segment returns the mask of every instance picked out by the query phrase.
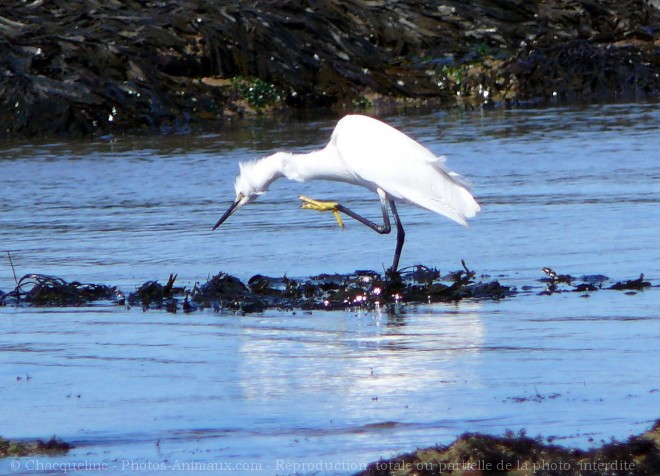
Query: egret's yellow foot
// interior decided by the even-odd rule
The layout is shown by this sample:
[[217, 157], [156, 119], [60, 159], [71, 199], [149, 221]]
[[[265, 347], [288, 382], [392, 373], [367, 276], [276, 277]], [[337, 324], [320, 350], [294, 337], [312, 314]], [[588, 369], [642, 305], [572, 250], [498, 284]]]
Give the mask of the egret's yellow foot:
[[299, 196], [299, 199], [304, 202], [300, 208], [321, 211], [331, 211], [333, 214], [340, 228], [344, 229], [344, 224], [342, 219], [337, 208], [339, 204], [337, 202], [321, 201], [315, 200], [305, 196]]

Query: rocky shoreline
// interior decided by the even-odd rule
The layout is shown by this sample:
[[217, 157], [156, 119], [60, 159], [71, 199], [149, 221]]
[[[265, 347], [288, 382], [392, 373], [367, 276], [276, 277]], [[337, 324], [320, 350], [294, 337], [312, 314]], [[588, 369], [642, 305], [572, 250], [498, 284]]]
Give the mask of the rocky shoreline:
[[248, 114], [315, 109], [365, 110], [380, 103], [399, 102], [514, 106], [528, 103], [656, 99], [660, 84], [660, 10], [654, 1], [539, 0], [531, 2], [504, 0], [425, 2], [402, 1], [378, 3], [362, 0], [323, 2], [214, 2], [210, 0], [74, 2], [59, 0], [12, 0], [0, 7], [0, 138], [97, 135], [140, 132], [157, 133], [187, 132]]

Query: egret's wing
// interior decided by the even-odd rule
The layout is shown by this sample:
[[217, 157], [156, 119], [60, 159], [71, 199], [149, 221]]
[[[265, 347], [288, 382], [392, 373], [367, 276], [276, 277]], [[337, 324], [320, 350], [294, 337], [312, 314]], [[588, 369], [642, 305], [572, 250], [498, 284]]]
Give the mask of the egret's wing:
[[437, 164], [441, 167], [445, 157], [438, 157], [425, 147], [400, 131], [380, 121], [366, 116], [350, 115], [341, 119], [334, 130], [331, 142], [348, 169], [352, 171], [358, 180], [379, 183], [397, 175], [400, 169], [412, 163]]
[[466, 218], [474, 217], [480, 208], [470, 193], [464, 187], [458, 187], [443, 193], [430, 193], [422, 188], [411, 188], [398, 186], [393, 192], [389, 192], [386, 187], [384, 190], [392, 197], [421, 207], [445, 216], [462, 225], [467, 225]]
[[447, 157], [443, 155], [441, 156], [434, 156], [428, 160], [438, 171], [449, 176], [451, 179], [459, 185], [469, 190], [471, 186], [470, 182], [464, 177], [458, 173], [454, 172], [447, 168], [446, 163]]
[[380, 187], [391, 197], [419, 206], [443, 215], [461, 224], [466, 226], [466, 218], [474, 217], [480, 208], [460, 176], [444, 168], [441, 162], [424, 162], [416, 161], [408, 164], [400, 169], [395, 177], [381, 182]]
[[391, 126], [374, 119], [363, 116], [348, 116], [340, 121], [333, 137], [334, 143], [347, 169], [352, 170], [355, 176], [354, 183], [374, 189], [380, 188], [393, 198], [411, 203], [443, 215], [461, 224], [466, 224], [465, 219], [473, 216], [481, 209], [469, 192], [467, 182], [458, 174], [451, 171], [445, 167], [445, 156], [438, 157], [425, 147]]

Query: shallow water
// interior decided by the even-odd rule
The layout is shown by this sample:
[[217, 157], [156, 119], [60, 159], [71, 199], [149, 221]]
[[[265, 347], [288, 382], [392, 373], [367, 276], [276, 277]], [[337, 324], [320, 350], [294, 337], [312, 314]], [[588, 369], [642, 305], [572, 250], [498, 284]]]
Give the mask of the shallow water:
[[[48, 465], [86, 463], [85, 474], [125, 471], [153, 474], [184, 469], [193, 463], [216, 465], [191, 467], [198, 474], [220, 470], [229, 474], [348, 474], [381, 457], [435, 443], [448, 443], [465, 430], [499, 433], [508, 428], [556, 437], [556, 443], [586, 447], [646, 430], [659, 415], [660, 295], [656, 287], [634, 295], [613, 291], [539, 296], [542, 265], [575, 275], [603, 273], [615, 280], [637, 278], [640, 272], [658, 285], [660, 111], [655, 104], [623, 104], [536, 110], [449, 112], [415, 111], [383, 117], [449, 160], [449, 166], [469, 178], [483, 210], [467, 230], [426, 211], [401, 205], [400, 213], [408, 234], [400, 265], [430, 264], [444, 271], [459, 269], [461, 257], [477, 271], [514, 286], [533, 286], [528, 292], [508, 300], [406, 307], [399, 316], [357, 311], [315, 313], [272, 311], [259, 315], [237, 316], [209, 311], [178, 315], [103, 305], [72, 309], [0, 308], [0, 394], [10, 405], [0, 415], [0, 435], [16, 438], [47, 438], [53, 434], [77, 445], [68, 456], [57, 458], [29, 458], [0, 462], [0, 473], [44, 474]], [[378, 198], [358, 188], [322, 182], [307, 184], [276, 182], [269, 192], [212, 233], [209, 229], [232, 200], [237, 161], [260, 157], [278, 149], [311, 149], [325, 144], [336, 119], [284, 121], [262, 120], [210, 134], [3, 146], [0, 152], [0, 250], [9, 250], [18, 276], [36, 272], [80, 281], [113, 284], [128, 292], [150, 278], [165, 282], [170, 272], [178, 273], [178, 283], [190, 286], [221, 270], [245, 279], [256, 273], [302, 277], [318, 273], [387, 268], [394, 248], [394, 236], [380, 236], [352, 221], [340, 232], [331, 216], [298, 209], [297, 195], [336, 199], [377, 220]], [[15, 285], [6, 252], [0, 254], [0, 289], [7, 291]]]

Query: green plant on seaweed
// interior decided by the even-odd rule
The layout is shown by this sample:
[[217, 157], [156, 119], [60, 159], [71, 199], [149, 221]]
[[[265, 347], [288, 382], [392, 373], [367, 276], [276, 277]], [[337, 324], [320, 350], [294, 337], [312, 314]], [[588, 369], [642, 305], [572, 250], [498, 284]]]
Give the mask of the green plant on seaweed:
[[463, 73], [464, 75], [463, 67], [459, 65], [459, 66], [444, 65], [441, 71], [444, 77], [448, 80], [457, 85], [460, 85], [463, 79]]
[[481, 42], [482, 43], [478, 43], [475, 47], [474, 50], [479, 56], [484, 57], [490, 57], [494, 56], [497, 52], [497, 49], [490, 46], [485, 43]]
[[49, 441], [38, 440], [31, 442], [23, 442], [10, 440], [0, 437], [0, 458], [5, 457], [9, 457], [26, 456], [34, 454], [38, 454], [55, 455], [67, 453], [71, 447], [69, 444], [53, 436]]
[[0, 457], [15, 456], [20, 456], [27, 455], [28, 453], [27, 445], [25, 443], [8, 440], [0, 437]]
[[369, 108], [373, 106], [373, 103], [367, 98], [363, 95], [360, 95], [354, 99], [353, 100], [353, 106], [358, 109], [363, 110], [369, 109]]
[[240, 75], [231, 79], [231, 87], [239, 96], [247, 101], [249, 105], [257, 110], [261, 110], [267, 107], [276, 105], [282, 101], [282, 96], [280, 92], [273, 84], [264, 81], [258, 78], [241, 76]]

